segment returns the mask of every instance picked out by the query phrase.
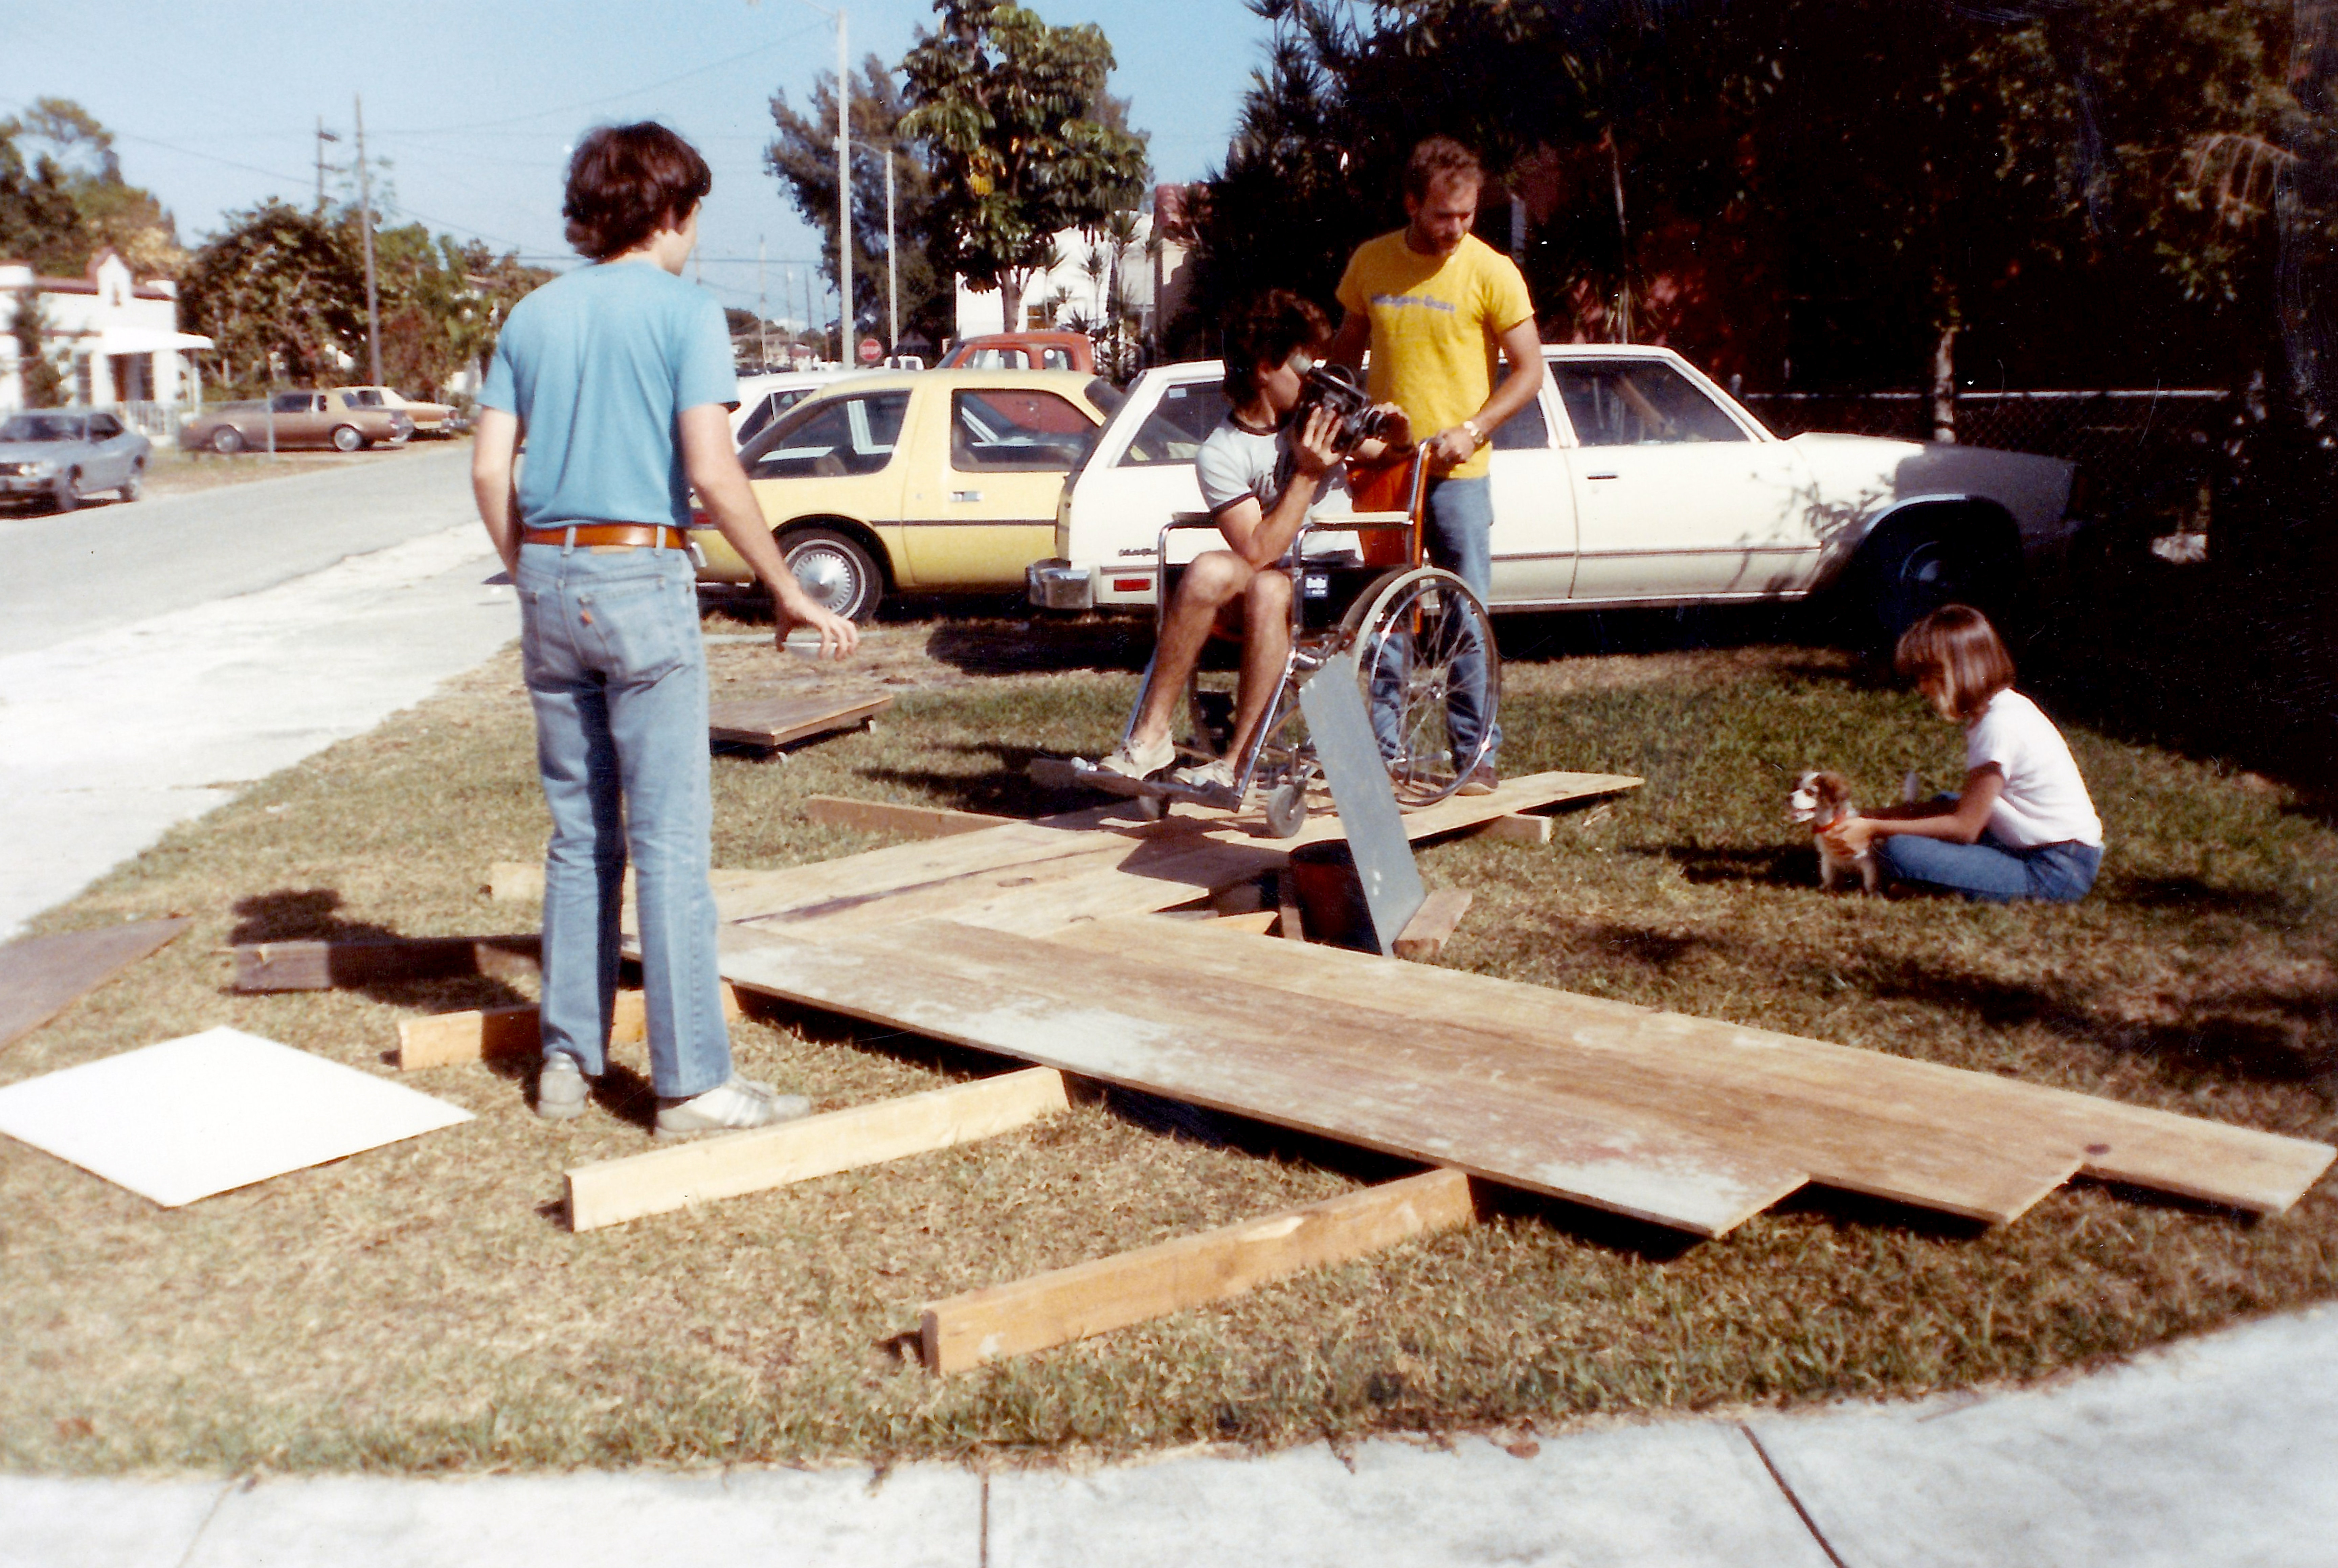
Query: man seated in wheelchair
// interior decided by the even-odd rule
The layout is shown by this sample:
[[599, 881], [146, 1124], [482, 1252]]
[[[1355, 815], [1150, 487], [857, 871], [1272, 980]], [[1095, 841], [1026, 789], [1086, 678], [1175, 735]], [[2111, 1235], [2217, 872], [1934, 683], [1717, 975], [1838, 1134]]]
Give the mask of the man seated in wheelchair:
[[[1196, 450], [1195, 469], [1205, 507], [1225, 543], [1186, 565], [1160, 626], [1150, 678], [1125, 740], [1099, 767], [1132, 779], [1149, 779], [1168, 769], [1175, 758], [1171, 723], [1213, 631], [1243, 642], [1233, 725], [1222, 757], [1173, 772], [1171, 781], [1195, 788], [1232, 790], [1235, 767], [1283, 680], [1291, 637], [1295, 544], [1309, 519], [1353, 511], [1341, 458], [1368, 462], [1410, 444], [1406, 416], [1392, 404], [1346, 414], [1308, 392], [1308, 377], [1333, 335], [1323, 311], [1292, 292], [1276, 289], [1239, 309], [1224, 330], [1225, 387], [1230, 411]], [[1359, 562], [1355, 534], [1315, 532], [1305, 540], [1305, 560]]]

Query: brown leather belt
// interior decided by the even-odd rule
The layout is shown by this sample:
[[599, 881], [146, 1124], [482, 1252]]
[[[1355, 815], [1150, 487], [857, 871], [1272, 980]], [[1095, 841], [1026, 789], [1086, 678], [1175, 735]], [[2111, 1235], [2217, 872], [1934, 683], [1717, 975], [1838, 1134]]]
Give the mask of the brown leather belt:
[[609, 547], [614, 546], [687, 549], [687, 537], [683, 530], [667, 525], [627, 524], [591, 524], [553, 528], [524, 528], [523, 543], [534, 544], [566, 545], [572, 542], [580, 546]]

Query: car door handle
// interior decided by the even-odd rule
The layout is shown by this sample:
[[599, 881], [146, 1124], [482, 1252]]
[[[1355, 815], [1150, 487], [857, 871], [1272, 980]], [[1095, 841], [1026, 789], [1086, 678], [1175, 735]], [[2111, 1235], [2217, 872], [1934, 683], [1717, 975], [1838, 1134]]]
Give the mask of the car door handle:
[[950, 493], [950, 499], [955, 503], [979, 503], [982, 499], [982, 492], [978, 490], [958, 490]]
[[1594, 481], [1613, 480], [1620, 476], [1618, 472], [1608, 472], [1606, 473], [1591, 473], [1586, 475], [1587, 479]]

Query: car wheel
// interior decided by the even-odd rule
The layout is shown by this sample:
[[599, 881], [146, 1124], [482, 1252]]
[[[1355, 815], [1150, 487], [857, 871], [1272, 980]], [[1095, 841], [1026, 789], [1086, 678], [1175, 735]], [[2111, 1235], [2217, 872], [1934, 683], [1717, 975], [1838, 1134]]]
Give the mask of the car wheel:
[[233, 456], [243, 450], [245, 443], [241, 434], [233, 426], [221, 426], [211, 435], [209, 444], [212, 451], [222, 456]]
[[860, 544], [840, 531], [812, 527], [786, 535], [781, 542], [783, 560], [813, 602], [848, 620], [861, 621], [872, 614], [882, 594], [882, 580], [875, 562]]
[[124, 483], [118, 486], [117, 493], [120, 500], [126, 503], [138, 501], [142, 496], [144, 469], [142, 461], [133, 464]]
[[1954, 537], [1935, 524], [1901, 529], [1872, 544], [1867, 568], [1865, 602], [1871, 629], [1884, 647], [1893, 644], [1909, 625], [1949, 603], [1969, 603], [1994, 616], [1999, 612], [1999, 575], [1984, 552], [1970, 540]]
[[53, 494], [54, 510], [59, 513], [68, 513], [78, 509], [83, 504], [79, 470], [73, 470], [60, 476]]
[[336, 449], [344, 453], [356, 452], [366, 445], [365, 437], [355, 426], [335, 426], [330, 435], [331, 444]]

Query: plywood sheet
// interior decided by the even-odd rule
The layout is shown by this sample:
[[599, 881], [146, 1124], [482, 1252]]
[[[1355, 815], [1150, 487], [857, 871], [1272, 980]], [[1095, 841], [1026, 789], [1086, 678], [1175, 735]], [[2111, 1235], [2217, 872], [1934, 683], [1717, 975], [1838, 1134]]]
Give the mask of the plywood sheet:
[[716, 741], [774, 748], [791, 741], [863, 724], [892, 703], [891, 696], [881, 694], [840, 698], [832, 694], [812, 693], [712, 702], [709, 708], [710, 739]]
[[470, 1120], [468, 1111], [358, 1071], [234, 1029], [219, 1027], [0, 1088], [0, 1131], [169, 1208]]
[[1456, 1026], [1321, 1003], [1298, 1011], [1280, 994], [1233, 981], [1207, 981], [1100, 954], [947, 922], [922, 922], [881, 936], [818, 932], [801, 936], [733, 927], [723, 931], [722, 974], [742, 988], [914, 1030], [1062, 1070], [1452, 1168], [1706, 1236], [1721, 1235], [1802, 1184], [1805, 1172], [1786, 1161], [1719, 1147], [1640, 1107], [1597, 1104], [1560, 1083], [1521, 1083], [1483, 1058], [1485, 1041]]
[[100, 987], [116, 974], [172, 941], [191, 924], [186, 918], [165, 918], [19, 940], [0, 947], [0, 1047], [49, 1021], [80, 997]]
[[1736, 1121], [1810, 1164], [1813, 1181], [1901, 1200], [1970, 1213], [1976, 1200], [2028, 1165], [2042, 1173], [2062, 1164], [2091, 1175], [2264, 1213], [2285, 1210], [2330, 1167], [2334, 1151], [2316, 1142], [1847, 1046], [1455, 971], [1400, 966], [1338, 949], [1276, 945], [1264, 951], [1195, 923], [1145, 920], [1065, 928], [1058, 939], [1114, 951], [1142, 951], [1152, 960], [1204, 975], [1231, 975], [1303, 998], [1338, 998], [1396, 1015], [1459, 1016], [1550, 1054], [1578, 1083], [1608, 1083], [1619, 1069], [1657, 1093], [1684, 1113]]

